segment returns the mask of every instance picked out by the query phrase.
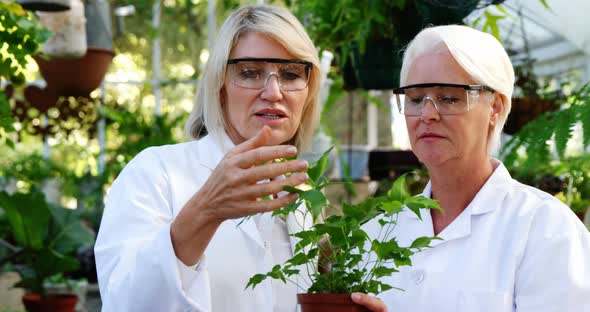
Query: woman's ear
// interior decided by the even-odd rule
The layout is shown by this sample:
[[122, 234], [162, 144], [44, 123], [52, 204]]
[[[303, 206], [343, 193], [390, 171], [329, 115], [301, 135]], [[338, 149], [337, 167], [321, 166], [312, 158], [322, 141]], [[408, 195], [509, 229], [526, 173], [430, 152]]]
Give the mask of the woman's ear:
[[223, 86], [220, 91], [219, 98], [222, 109], [225, 106], [227, 94], [226, 93], [225, 86]]
[[491, 105], [490, 118], [490, 126], [495, 126], [495, 125], [498, 121], [504, 109], [505, 104], [504, 102], [504, 98], [501, 94], [496, 92], [497, 93], [493, 93], [493, 97]]

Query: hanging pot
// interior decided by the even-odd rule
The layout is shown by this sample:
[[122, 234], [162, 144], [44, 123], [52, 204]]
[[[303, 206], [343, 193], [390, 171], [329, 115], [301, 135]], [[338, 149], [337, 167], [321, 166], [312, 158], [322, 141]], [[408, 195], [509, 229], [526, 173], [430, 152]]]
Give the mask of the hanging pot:
[[47, 60], [39, 56], [35, 56], [34, 58], [38, 65], [42, 76], [47, 83], [47, 89], [56, 94], [63, 96], [87, 96], [99, 86], [114, 56], [114, 52], [110, 50], [92, 48], [88, 48], [87, 52], [82, 58], [70, 59], [61, 59]]
[[393, 40], [385, 39], [367, 41], [364, 53], [362, 54], [357, 44], [352, 44], [350, 50], [350, 57], [342, 69], [345, 86], [347, 90], [358, 88], [366, 90], [372, 90], [393, 89], [399, 85], [399, 74], [401, 69], [402, 57], [400, 52], [400, 48], [395, 46]]
[[31, 11], [46, 11], [50, 12], [65, 11], [70, 9], [70, 0], [18, 0], [17, 2], [25, 9]]
[[71, 9], [63, 12], [38, 12], [37, 14], [41, 23], [54, 34], [43, 44], [43, 54], [53, 58], [74, 58], [83, 56], [86, 52], [87, 47], [86, 42], [86, 29], [84, 11], [84, 3], [80, 0], [72, 0], [71, 5]]
[[303, 294], [297, 294], [298, 303], [301, 305], [301, 312], [369, 312], [370, 310], [353, 302], [349, 294], [312, 294], [307, 293]]
[[86, 31], [87, 35], [87, 45], [89, 48], [93, 48], [113, 50], [112, 27], [110, 13], [110, 6], [108, 0], [85, 0]]

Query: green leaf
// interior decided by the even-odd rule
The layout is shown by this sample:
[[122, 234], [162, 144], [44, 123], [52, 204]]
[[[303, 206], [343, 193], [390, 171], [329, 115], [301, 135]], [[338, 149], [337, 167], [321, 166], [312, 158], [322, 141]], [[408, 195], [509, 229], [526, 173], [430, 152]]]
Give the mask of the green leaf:
[[311, 212], [314, 223], [318, 218], [327, 202], [327, 200], [323, 193], [319, 190], [315, 189], [311, 189], [300, 194], [300, 198], [304, 201], [309, 211]]
[[299, 194], [303, 193], [304, 191], [300, 189], [290, 186], [283, 186], [283, 190], [287, 192]]
[[324, 175], [326, 170], [327, 170], [329, 163], [329, 155], [333, 148], [334, 147], [331, 147], [319, 158], [315, 165], [308, 169], [307, 172], [309, 179], [312, 183], [314, 185], [319, 185], [320, 183], [320, 178]]
[[416, 248], [418, 249], [430, 247], [430, 245], [431, 241], [437, 239], [441, 239], [437, 237], [419, 237], [414, 240], [411, 245], [410, 248]]
[[372, 269], [375, 276], [375, 278], [379, 278], [389, 276], [394, 273], [396, 272], [400, 272], [398, 270], [394, 268], [390, 268], [382, 266]]
[[309, 260], [306, 254], [304, 253], [298, 253], [286, 262], [296, 266], [299, 265], [301, 265], [305, 263]]
[[14, 237], [17, 242], [17, 244], [25, 248], [30, 248], [35, 250], [39, 250], [44, 247], [44, 240], [47, 234], [47, 225], [50, 220], [50, 213], [44, 195], [39, 192], [33, 192], [28, 194], [18, 193], [10, 195], [5, 192], [0, 192], [0, 207], [4, 208], [8, 220], [12, 229]]
[[250, 278], [245, 288], [246, 289], [249, 287], [253, 288], [252, 289], [257, 285], [259, 284], [267, 278], [267, 275], [265, 274], [256, 274]]
[[381, 209], [383, 210], [390, 215], [401, 212], [403, 210], [403, 206], [401, 202], [397, 201], [392, 201], [390, 202], [386, 202], [382, 204]]
[[286, 206], [280, 209], [273, 211], [272, 216], [281, 215], [283, 215], [285, 218], [290, 214], [294, 213], [298, 208], [301, 203], [298, 199], [297, 201], [293, 202]]
[[391, 188], [387, 193], [387, 196], [390, 200], [395, 201], [403, 202], [406, 198], [411, 197], [411, 195], [407, 186], [406, 179], [406, 175], [408, 174], [403, 174], [395, 180]]

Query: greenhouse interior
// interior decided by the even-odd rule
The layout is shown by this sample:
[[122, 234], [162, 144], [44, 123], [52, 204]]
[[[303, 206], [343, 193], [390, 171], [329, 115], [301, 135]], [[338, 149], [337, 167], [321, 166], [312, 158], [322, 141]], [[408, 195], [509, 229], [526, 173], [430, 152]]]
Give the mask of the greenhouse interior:
[[[36, 311], [352, 311], [306, 306], [300, 294], [340, 294], [364, 311], [590, 311], [590, 33], [590, 0], [1, 0], [0, 15], [0, 312]], [[491, 115], [479, 103], [491, 97]], [[300, 232], [290, 228], [301, 215]], [[427, 231], [413, 223], [426, 221]], [[499, 147], [489, 149], [495, 138]]]

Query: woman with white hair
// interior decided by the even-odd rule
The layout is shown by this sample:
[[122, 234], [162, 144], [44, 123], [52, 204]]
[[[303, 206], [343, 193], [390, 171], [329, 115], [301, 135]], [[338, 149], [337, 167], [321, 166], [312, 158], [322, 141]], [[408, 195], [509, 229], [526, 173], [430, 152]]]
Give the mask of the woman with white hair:
[[293, 156], [310, 142], [318, 120], [319, 63], [316, 49], [298, 20], [284, 8], [269, 6], [248, 6], [235, 11], [222, 26], [200, 82], [196, 103], [187, 123], [187, 131], [195, 141], [167, 146], [148, 148], [133, 159], [118, 177], [110, 189], [95, 249], [103, 311], [228, 311], [296, 311], [296, 287], [270, 280], [253, 289], [244, 289], [249, 279], [254, 274], [268, 271], [292, 257], [296, 240], [288, 234], [300, 230], [299, 224], [311, 225], [310, 220], [283, 219], [271, 216], [272, 211], [295, 201], [297, 194], [280, 194], [284, 186], [295, 186], [305, 182], [308, 177], [304, 172], [309, 165], [303, 160], [273, 161]]
[[[535, 311], [590, 311], [590, 233], [569, 208], [551, 195], [513, 180], [504, 165], [489, 155], [498, 145], [500, 133], [509, 113], [514, 81], [514, 72], [509, 57], [499, 42], [491, 35], [463, 26], [452, 25], [427, 28], [418, 34], [405, 51], [400, 82], [402, 87], [394, 91], [399, 111], [405, 116], [412, 150], [428, 169], [430, 180], [422, 195], [437, 200], [445, 211], [421, 210], [419, 216], [411, 212], [401, 213], [395, 229], [399, 245], [409, 245], [414, 237], [435, 235], [443, 239], [433, 241], [432, 246], [412, 257], [412, 267], [399, 267], [400, 271], [385, 281], [405, 291], [389, 290], [380, 297], [392, 311], [482, 312]], [[381, 228], [376, 223], [367, 226], [370, 233]]]

